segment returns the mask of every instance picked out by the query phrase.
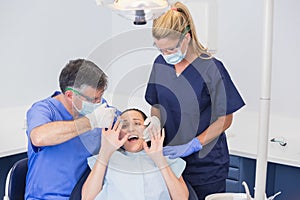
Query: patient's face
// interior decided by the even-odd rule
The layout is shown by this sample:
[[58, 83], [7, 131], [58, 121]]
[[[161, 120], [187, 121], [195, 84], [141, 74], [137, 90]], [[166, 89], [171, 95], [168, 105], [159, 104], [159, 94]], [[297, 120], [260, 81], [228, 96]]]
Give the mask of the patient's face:
[[138, 152], [142, 150], [143, 150], [143, 131], [145, 128], [143, 116], [138, 111], [130, 110], [132, 111], [128, 111], [121, 115], [121, 119], [123, 120], [123, 123], [121, 131], [121, 137], [123, 137], [126, 133], [129, 134], [128, 140], [125, 142], [124, 147], [126, 151], [131, 152]]

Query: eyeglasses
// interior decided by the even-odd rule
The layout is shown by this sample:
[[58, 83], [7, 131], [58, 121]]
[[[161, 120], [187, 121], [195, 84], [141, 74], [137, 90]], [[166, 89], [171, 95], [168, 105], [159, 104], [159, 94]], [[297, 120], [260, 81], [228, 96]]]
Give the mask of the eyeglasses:
[[180, 47], [184, 38], [184, 35], [182, 38], [181, 36], [176, 46], [172, 48], [166, 48], [162, 49], [158, 47], [157, 47], [155, 43], [153, 43], [153, 46], [157, 48], [160, 52], [164, 54], [173, 53], [177, 51]]
[[84, 98], [85, 98], [85, 100], [91, 103], [97, 103], [98, 100], [99, 102], [99, 98], [101, 101], [101, 96], [100, 98], [98, 97], [93, 98], [89, 97], [74, 89], [69, 87], [68, 88], [67, 86], [66, 91], [71, 91], [80, 96]]
[[145, 126], [142, 120], [141, 120], [135, 119], [137, 120], [130, 121], [124, 120], [122, 121], [122, 125], [121, 127], [122, 131], [128, 132], [129, 131], [133, 131], [138, 133], [142, 133], [145, 128]]
[[188, 25], [183, 32], [180, 37], [178, 42], [176, 46], [172, 48], [168, 48], [162, 49], [158, 48], [154, 42], [153, 45], [153, 46], [157, 48], [161, 53], [165, 54], [168, 53], [166, 54], [174, 53], [179, 49], [182, 43], [184, 38], [185, 38], [185, 36], [190, 30], [190, 26]]

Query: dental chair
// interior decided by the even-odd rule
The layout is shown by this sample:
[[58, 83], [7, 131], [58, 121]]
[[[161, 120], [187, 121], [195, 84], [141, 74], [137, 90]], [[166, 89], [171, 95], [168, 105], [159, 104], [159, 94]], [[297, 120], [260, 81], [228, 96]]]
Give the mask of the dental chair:
[[[8, 173], [6, 180], [5, 189], [5, 195], [2, 200], [24, 200], [26, 182], [26, 178], [28, 167], [28, 158], [24, 158], [16, 162], [12, 167]], [[90, 168], [87, 168], [87, 169], [83, 174], [80, 179], [75, 186], [71, 194], [70, 199], [71, 200], [81, 200], [81, 192], [82, 186], [88, 176], [90, 172]]]
[[[24, 198], [26, 182], [26, 176], [28, 168], [28, 158], [24, 158], [16, 162], [12, 167], [9, 172], [7, 176], [5, 188], [5, 195], [3, 199], [4, 200], [23, 200]], [[81, 200], [81, 193], [82, 187], [91, 170], [88, 166], [85, 172], [84, 172], [79, 180], [73, 189], [73, 190], [70, 196], [70, 200]], [[198, 200], [197, 196], [195, 192], [189, 183], [186, 182], [189, 192], [189, 200]]]
[[70, 200], [81, 200], [81, 193], [82, 187], [90, 172], [91, 171], [89, 167], [87, 167], [87, 168], [73, 189], [73, 190], [70, 196]]
[[187, 200], [198, 200], [197, 194], [196, 193], [192, 187], [187, 181], [186, 183], [187, 187], [189, 191], [189, 199]]
[[26, 180], [26, 176], [28, 168], [28, 163], [27, 165], [28, 159], [29, 158], [25, 158], [18, 161], [13, 165], [8, 174], [6, 179], [5, 190], [5, 195], [3, 198], [3, 200], [22, 200], [24, 199]]

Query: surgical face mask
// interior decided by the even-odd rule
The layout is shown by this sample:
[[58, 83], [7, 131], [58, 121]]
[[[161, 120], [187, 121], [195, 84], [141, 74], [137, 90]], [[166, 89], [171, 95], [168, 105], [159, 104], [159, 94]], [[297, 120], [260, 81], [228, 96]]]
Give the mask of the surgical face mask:
[[82, 105], [81, 109], [78, 109], [73, 102], [74, 107], [78, 112], [79, 113], [82, 115], [86, 115], [92, 113], [95, 109], [101, 105], [103, 100], [102, 99], [100, 103], [93, 103], [81, 100], [82, 101]]
[[185, 57], [186, 56], [186, 52], [184, 53], [182, 53], [180, 49], [175, 53], [167, 55], [162, 54], [163, 57], [168, 64], [170, 64], [174, 65], [182, 61]]
[[[183, 54], [181, 50], [182, 44], [182, 43], [185, 38], [184, 38], [187, 32], [190, 31], [190, 26], [186, 27], [181, 37], [180, 38], [178, 43], [175, 48], [162, 49], [158, 48], [162, 53], [163, 58], [164, 58], [167, 63], [173, 65], [177, 64], [182, 61], [185, 57], [188, 49], [188, 45], [187, 44], [186, 49], [184, 53]], [[178, 49], [175, 53], [169, 54], [164, 54], [164, 51], [170, 52], [171, 51], [176, 50], [174, 49]]]
[[[95, 103], [95, 102], [97, 98], [92, 98], [87, 96], [83, 94], [77, 90], [69, 87], [68, 88], [67, 86], [66, 91], [71, 91], [75, 94], [74, 97], [75, 97], [81, 101], [82, 103], [81, 109], [79, 109], [75, 104], [73, 100], [72, 104], [73, 102], [73, 106], [77, 111], [79, 113], [82, 115], [90, 114], [91, 113], [98, 107], [103, 103], [105, 102], [103, 98], [101, 96], [101, 99], [99, 103]], [[82, 97], [88, 101], [85, 101], [78, 97], [78, 96]]]

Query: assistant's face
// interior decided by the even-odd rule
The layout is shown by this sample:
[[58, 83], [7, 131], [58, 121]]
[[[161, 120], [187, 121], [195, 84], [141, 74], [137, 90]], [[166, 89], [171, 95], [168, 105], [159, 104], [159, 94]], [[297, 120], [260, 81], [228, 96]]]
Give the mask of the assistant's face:
[[189, 38], [188, 40], [188, 36], [187, 34], [181, 37], [169, 37], [158, 39], [154, 38], [154, 46], [164, 55], [168, 55], [173, 54], [179, 51], [179, 50], [183, 52], [184, 52], [186, 48], [187, 50]]
[[142, 150], [143, 150], [143, 141], [144, 143], [143, 136], [143, 132], [145, 128], [143, 116], [138, 111], [130, 110], [132, 111], [128, 111], [121, 115], [121, 119], [123, 120], [123, 123], [121, 131], [121, 136], [122, 138], [125, 134], [129, 134], [128, 140], [125, 142], [124, 147], [126, 151], [133, 152], [138, 152]]

